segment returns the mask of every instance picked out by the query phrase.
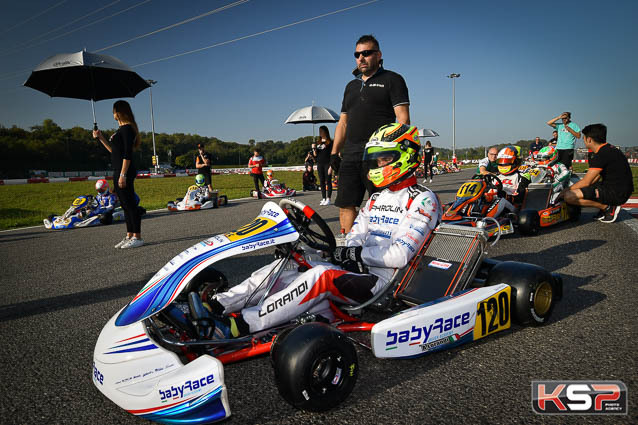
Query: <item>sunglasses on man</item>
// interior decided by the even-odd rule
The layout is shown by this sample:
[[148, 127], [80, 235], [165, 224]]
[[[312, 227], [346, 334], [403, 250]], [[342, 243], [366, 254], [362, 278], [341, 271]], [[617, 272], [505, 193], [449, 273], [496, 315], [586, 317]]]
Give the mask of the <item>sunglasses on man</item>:
[[357, 51], [354, 52], [354, 56], [357, 60], [362, 54], [364, 57], [368, 57], [374, 53], [378, 52], [380, 50], [373, 49], [369, 49], [371, 50], [364, 50], [359, 52]]

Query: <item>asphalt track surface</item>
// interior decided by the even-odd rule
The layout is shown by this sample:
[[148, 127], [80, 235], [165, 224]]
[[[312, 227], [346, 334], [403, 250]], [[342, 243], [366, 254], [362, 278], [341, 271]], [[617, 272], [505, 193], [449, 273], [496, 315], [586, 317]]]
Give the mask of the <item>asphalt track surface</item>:
[[[360, 376], [352, 395], [337, 409], [321, 414], [301, 413], [282, 401], [273, 383], [273, 372], [267, 356], [225, 367], [225, 376], [233, 415], [226, 423], [318, 424], [461, 423], [638, 423], [637, 388], [638, 318], [636, 289], [638, 237], [623, 221], [634, 220], [624, 213], [619, 223], [607, 224], [592, 221], [593, 212], [585, 212], [578, 223], [561, 225], [532, 238], [510, 235], [491, 248], [489, 257], [501, 260], [517, 260], [538, 264], [563, 275], [565, 292], [548, 325], [536, 328], [517, 327], [458, 348], [410, 360], [381, 360], [359, 347]], [[2, 364], [0, 375], [0, 423], [15, 424], [136, 424], [147, 423], [122, 410], [97, 391], [91, 380], [93, 348], [101, 329], [110, 317], [129, 301], [150, 277], [178, 252], [212, 235], [235, 229], [255, 217], [265, 201], [244, 199], [219, 209], [184, 213], [152, 212], [141, 222], [146, 246], [133, 250], [116, 250], [112, 247], [124, 235], [124, 224], [55, 232], [39, 227], [0, 233], [1, 282], [0, 325]], [[622, 380], [629, 389], [629, 416], [538, 416], [531, 411], [531, 380]], [[230, 261], [221, 268], [235, 284], [255, 268], [272, 260], [272, 250], [264, 250]], [[444, 202], [450, 201], [463, 179], [469, 177], [469, 171], [436, 177], [432, 187]], [[317, 210], [335, 232], [338, 228], [338, 209], [333, 206], [319, 206], [319, 193], [302, 193], [298, 198]]]

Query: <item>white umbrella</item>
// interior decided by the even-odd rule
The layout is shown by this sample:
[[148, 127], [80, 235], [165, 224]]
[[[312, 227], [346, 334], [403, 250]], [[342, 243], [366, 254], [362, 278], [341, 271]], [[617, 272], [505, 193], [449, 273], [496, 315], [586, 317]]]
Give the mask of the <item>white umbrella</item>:
[[435, 130], [423, 128], [419, 130], [419, 137], [435, 137], [439, 136], [439, 135]]
[[314, 124], [321, 123], [333, 123], [339, 121], [339, 115], [330, 109], [320, 106], [311, 105], [313, 106], [307, 106], [296, 110], [288, 116], [285, 122], [287, 124], [306, 124], [310, 123], [313, 124], [313, 143], [314, 141]]

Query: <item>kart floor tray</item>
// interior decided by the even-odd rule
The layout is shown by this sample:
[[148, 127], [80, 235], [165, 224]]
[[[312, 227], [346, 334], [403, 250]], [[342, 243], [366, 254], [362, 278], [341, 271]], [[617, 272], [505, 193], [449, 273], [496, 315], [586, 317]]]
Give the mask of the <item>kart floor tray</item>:
[[440, 225], [422, 255], [417, 256], [417, 260], [406, 271], [402, 277], [402, 282], [395, 296], [409, 304], [418, 305], [465, 289], [474, 277], [484, 254], [484, 247], [486, 239], [484, 230], [471, 227], [452, 225]]
[[542, 210], [547, 208], [548, 203], [551, 192], [551, 185], [540, 184], [536, 185], [534, 184], [530, 184], [526, 195], [524, 205], [524, 209], [530, 209], [538, 211]]

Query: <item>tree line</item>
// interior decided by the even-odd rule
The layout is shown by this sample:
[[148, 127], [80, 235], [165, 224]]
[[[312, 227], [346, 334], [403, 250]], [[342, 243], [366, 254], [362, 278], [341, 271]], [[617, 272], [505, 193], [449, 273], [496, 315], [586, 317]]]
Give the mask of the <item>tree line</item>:
[[[112, 169], [110, 162], [110, 155], [92, 135], [91, 130], [78, 127], [63, 129], [50, 119], [45, 119], [42, 124], [31, 127], [27, 130], [14, 126], [7, 128], [0, 124], [0, 148], [3, 154], [0, 158], [0, 178], [29, 178], [29, 170], [64, 171], [103, 171]], [[197, 143], [203, 143], [206, 151], [212, 155], [213, 167], [245, 166], [256, 147], [265, 156], [270, 165], [301, 165], [312, 143], [312, 136], [307, 136], [286, 142], [269, 140], [258, 142], [251, 138], [248, 144], [233, 142], [226, 142], [214, 137], [207, 137], [194, 134], [173, 133], [175, 134], [155, 133], [155, 141], [156, 151], [161, 163], [168, 163], [179, 168], [194, 168]], [[141, 132], [141, 147], [135, 154], [139, 170], [152, 168], [153, 143], [151, 132]], [[484, 158], [484, 147], [480, 147], [456, 149], [458, 160]], [[451, 149], [436, 147], [436, 139], [431, 139], [440, 159], [451, 158]], [[515, 143], [527, 149], [533, 140], [520, 140]], [[108, 140], [114, 130], [102, 130]], [[498, 146], [504, 146], [510, 143], [504, 142]]]

